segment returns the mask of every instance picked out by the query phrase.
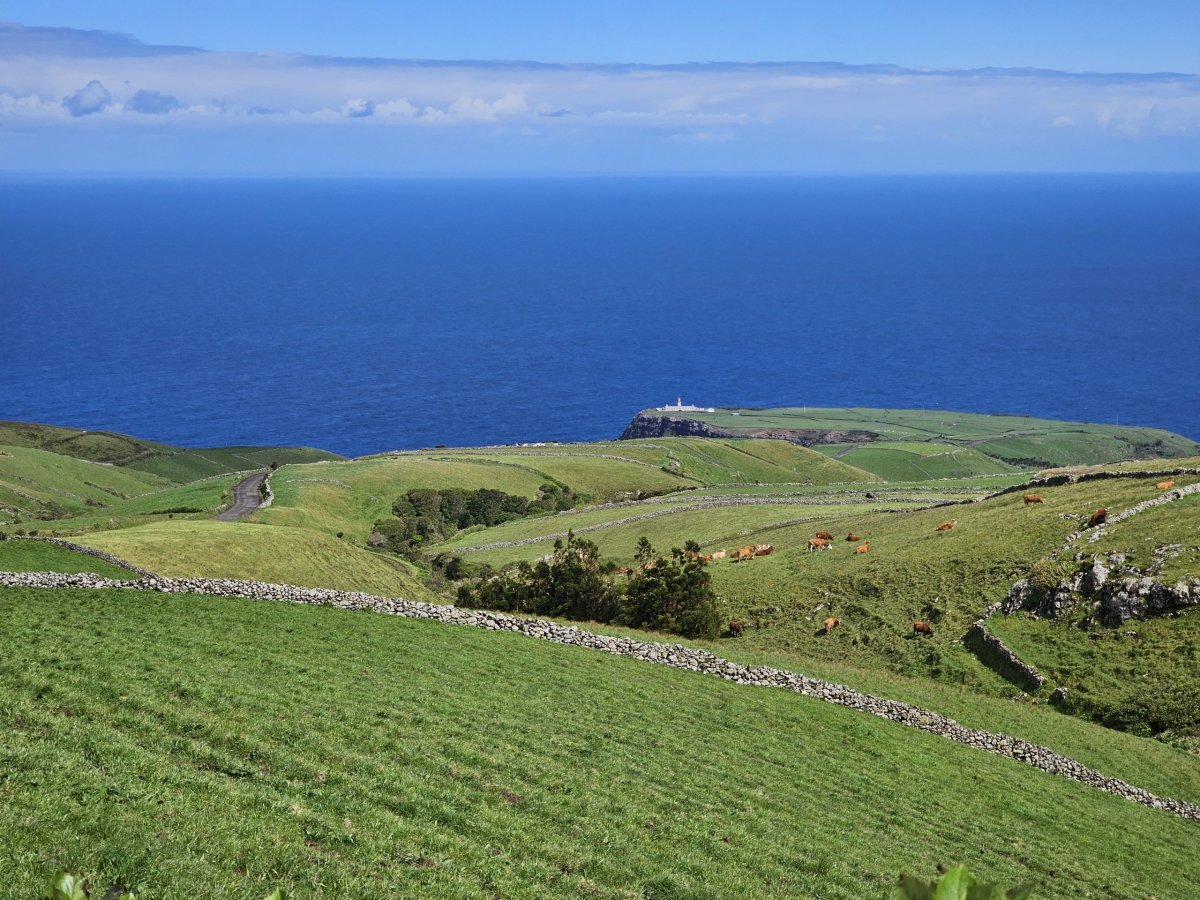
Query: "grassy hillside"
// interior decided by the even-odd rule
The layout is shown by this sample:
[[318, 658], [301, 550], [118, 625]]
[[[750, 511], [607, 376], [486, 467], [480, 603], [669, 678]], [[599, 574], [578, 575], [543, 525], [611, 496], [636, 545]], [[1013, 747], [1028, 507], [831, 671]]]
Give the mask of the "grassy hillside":
[[[931, 873], [938, 864], [964, 861], [989, 881], [1039, 881], [1039, 896], [1190, 897], [1200, 874], [1194, 824], [883, 720], [784, 692], [762, 690], [508, 635], [286, 604], [109, 592], [0, 590], [0, 627], [14, 639], [0, 662], [0, 793], [0, 878], [17, 895], [35, 895], [48, 873], [64, 867], [87, 874], [100, 890], [119, 882], [145, 896], [185, 896], [201, 885], [210, 896], [259, 897], [276, 885], [295, 896], [883, 897], [901, 870]], [[129, 634], [138, 635], [138, 653], [127, 652]]]
[[0, 421], [0, 445], [42, 450], [61, 456], [139, 470], [179, 483], [187, 482], [219, 474], [264, 468], [272, 463], [309, 462], [324, 459], [342, 459], [336, 454], [309, 448], [237, 447], [186, 449], [105, 431], [94, 431], [31, 423]]
[[[960, 643], [969, 625], [1037, 561], [1055, 549], [1096, 508], [1104, 506], [1115, 512], [1158, 494], [1152, 477], [1068, 484], [1039, 490], [1046, 503], [1027, 507], [1018, 492], [977, 503], [910, 512], [893, 505], [815, 505], [822, 495], [811, 493], [788, 506], [755, 506], [686, 511], [585, 533], [606, 558], [631, 563], [637, 538], [644, 534], [662, 550], [698, 538], [708, 550], [766, 541], [778, 548], [773, 555], [740, 564], [717, 560], [708, 567], [725, 614], [749, 625], [739, 647], [780, 654], [808, 663], [818, 660], [923, 676], [994, 692], [1002, 686]], [[1200, 573], [1200, 498], [1188, 498], [1114, 525], [1104, 543], [1079, 545], [1082, 551], [1132, 546], [1148, 561], [1151, 546], [1176, 542], [1187, 549], [1168, 561], [1170, 577]], [[465, 560], [499, 566], [511, 560], [538, 558], [548, 552], [548, 543], [481, 551], [467, 549], [609, 518], [615, 521], [647, 508], [640, 507], [517, 522], [457, 537], [444, 547], [459, 551]], [[1145, 662], [1165, 676], [1176, 668], [1170, 655], [1188, 652], [1191, 639], [1184, 626], [1173, 620], [1162, 623], [1167, 639], [1143, 650]], [[852, 530], [872, 545], [869, 553], [856, 555], [853, 544], [839, 539], [828, 552], [809, 553], [806, 540], [824, 529], [843, 537]], [[931, 621], [936, 635], [931, 639], [915, 638], [911, 626], [915, 619]], [[828, 637], [819, 626], [830, 614], [840, 617], [840, 627]], [[939, 533], [935, 526], [953, 518], [959, 523], [953, 531]], [[774, 524], [800, 518], [798, 525]], [[1178, 478], [1180, 487], [1197, 479]]]
[[125, 499], [172, 486], [168, 480], [151, 474], [73, 458], [43, 450], [12, 446], [0, 446], [0, 523], [18, 520], [48, 520], [111, 506]]
[[671, 416], [704, 423], [737, 434], [751, 434], [758, 431], [868, 431], [888, 442], [936, 442], [972, 448], [1003, 463], [1026, 468], [1106, 463], [1146, 457], [1179, 457], [1200, 454], [1200, 445], [1191, 439], [1160, 429], [1087, 423], [1073, 423], [1022, 416], [973, 414], [939, 410], [787, 408], [770, 409], [724, 408], [712, 413], [662, 413], [645, 409], [639, 416]]
[[102, 550], [161, 575], [180, 577], [191, 576], [239, 578], [368, 592], [411, 599], [429, 599], [430, 591], [421, 584], [412, 565], [396, 558], [383, 556], [322, 533], [306, 529], [210, 521], [181, 521], [175, 520], [80, 536], [73, 540]]

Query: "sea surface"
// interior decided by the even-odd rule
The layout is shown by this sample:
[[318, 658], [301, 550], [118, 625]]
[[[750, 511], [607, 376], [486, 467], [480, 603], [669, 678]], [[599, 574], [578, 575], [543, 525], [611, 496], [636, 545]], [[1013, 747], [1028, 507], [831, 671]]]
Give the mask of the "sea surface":
[[683, 399], [700, 405], [931, 407], [1158, 426], [1200, 438], [1200, 176], [368, 180], [0, 180], [0, 417], [114, 430], [184, 445], [304, 443], [350, 454], [424, 446], [616, 437], [637, 409]]

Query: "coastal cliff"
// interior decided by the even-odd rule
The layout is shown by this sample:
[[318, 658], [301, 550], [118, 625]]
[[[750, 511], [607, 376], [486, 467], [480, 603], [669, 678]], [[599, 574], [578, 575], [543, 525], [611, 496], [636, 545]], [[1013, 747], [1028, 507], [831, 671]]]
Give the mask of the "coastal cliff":
[[767, 428], [727, 429], [687, 417], [638, 413], [620, 436], [621, 440], [670, 436], [683, 436], [717, 438], [752, 438], [784, 440], [807, 447], [820, 444], [843, 443], [865, 443], [878, 440], [881, 436], [873, 431], [863, 430], [791, 429]]

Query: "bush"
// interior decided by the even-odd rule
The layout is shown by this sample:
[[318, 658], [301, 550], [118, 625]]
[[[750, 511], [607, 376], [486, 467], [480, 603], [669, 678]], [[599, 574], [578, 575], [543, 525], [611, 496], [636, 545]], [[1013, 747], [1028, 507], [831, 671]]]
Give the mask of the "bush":
[[639, 544], [639, 567], [623, 588], [617, 584], [613, 563], [601, 564], [596, 545], [569, 533], [566, 542], [556, 541], [552, 557], [532, 565], [523, 561], [497, 575], [486, 573], [473, 585], [462, 584], [457, 593], [457, 605], [461, 606], [603, 622], [674, 633], [693, 638], [717, 638], [722, 620], [698, 544], [689, 540], [683, 549], [673, 549], [669, 557], [656, 557], [654, 549], [644, 537]]

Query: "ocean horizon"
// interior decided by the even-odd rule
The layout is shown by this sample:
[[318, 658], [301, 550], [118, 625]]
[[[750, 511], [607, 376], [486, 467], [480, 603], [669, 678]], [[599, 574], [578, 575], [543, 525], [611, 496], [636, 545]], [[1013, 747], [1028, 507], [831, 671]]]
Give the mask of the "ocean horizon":
[[182, 445], [305, 444], [354, 455], [403, 447], [615, 438], [636, 411], [682, 398], [703, 406], [869, 406], [1015, 414], [1160, 427], [1200, 439], [1200, 406], [1194, 345], [1200, 322], [1200, 175], [953, 176], [334, 179], [8, 178], [1, 180], [0, 417], [117, 431]]

